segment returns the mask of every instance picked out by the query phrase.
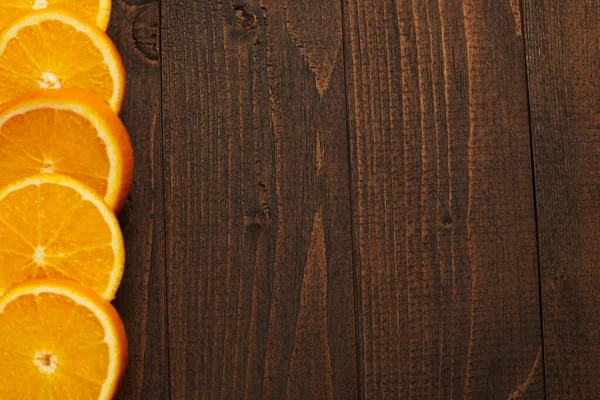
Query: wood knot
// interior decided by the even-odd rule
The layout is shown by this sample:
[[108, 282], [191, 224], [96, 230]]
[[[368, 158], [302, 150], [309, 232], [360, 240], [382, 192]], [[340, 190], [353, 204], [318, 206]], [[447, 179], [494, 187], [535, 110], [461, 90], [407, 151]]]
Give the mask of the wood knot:
[[241, 8], [236, 8], [235, 10], [236, 20], [236, 24], [239, 25], [242, 30], [247, 32], [256, 29], [257, 25], [257, 19], [255, 15], [250, 13], [243, 7]]
[[568, 270], [566, 268], [562, 268], [560, 271], [560, 279], [563, 280], [568, 280], [569, 278]]
[[451, 230], [453, 226], [453, 219], [449, 212], [445, 212], [442, 217], [441, 222], [442, 229]]
[[246, 4], [235, 5], [233, 9], [232, 23], [228, 26], [229, 30], [228, 40], [233, 44], [250, 43], [254, 38], [255, 32], [259, 25], [259, 20], [255, 14], [247, 9]]
[[160, 39], [159, 12], [158, 3], [152, 3], [141, 10], [134, 19], [132, 36], [133, 35], [134, 46], [148, 59], [155, 61], [159, 59], [160, 51]]
[[270, 223], [271, 217], [271, 211], [269, 205], [263, 202], [262, 208], [257, 208], [251, 210], [245, 214], [245, 220], [246, 230], [248, 234], [253, 235], [258, 235], [268, 227]]

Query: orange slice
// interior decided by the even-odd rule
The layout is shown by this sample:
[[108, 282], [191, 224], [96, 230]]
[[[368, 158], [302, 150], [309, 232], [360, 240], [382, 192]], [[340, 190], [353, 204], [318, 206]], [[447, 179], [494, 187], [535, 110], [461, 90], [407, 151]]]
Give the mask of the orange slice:
[[48, 91], [38, 90], [27, 94], [0, 107], [0, 188], [16, 180], [41, 173], [61, 173], [78, 179], [95, 190], [113, 210], [119, 211], [125, 202], [130, 188], [133, 174], [133, 153], [126, 129], [108, 105], [93, 95], [76, 89], [61, 89]]
[[0, 0], [0, 10], [3, 10], [0, 14], [0, 29], [5, 26], [13, 20], [25, 14], [35, 11], [47, 9], [63, 9], [73, 13], [73, 14], [86, 21], [97, 26], [102, 30], [106, 30], [110, 21], [111, 5], [111, 0]]
[[114, 397], [124, 374], [127, 362], [127, 340], [123, 323], [112, 305], [88, 289], [74, 282], [58, 280], [28, 281], [14, 288], [0, 299], [0, 356], [2, 360], [0, 371], [0, 398], [5, 400], [14, 399], [92, 399], [110, 400]]
[[124, 247], [122, 235], [118, 222], [113, 212], [93, 190], [73, 178], [55, 174], [47, 174], [30, 177], [7, 186], [0, 193], [0, 296], [12, 286], [26, 280], [44, 278], [62, 278], [76, 281], [90, 288], [106, 299], [113, 299], [122, 278], [124, 266]]
[[113, 110], [119, 111], [123, 101], [125, 86], [125, 73], [120, 56], [111, 40], [99, 29], [61, 10], [46, 10], [22, 16], [10, 24], [0, 33], [0, 105], [28, 91], [38, 89], [56, 89], [64, 87], [79, 88], [95, 94], [109, 104]]

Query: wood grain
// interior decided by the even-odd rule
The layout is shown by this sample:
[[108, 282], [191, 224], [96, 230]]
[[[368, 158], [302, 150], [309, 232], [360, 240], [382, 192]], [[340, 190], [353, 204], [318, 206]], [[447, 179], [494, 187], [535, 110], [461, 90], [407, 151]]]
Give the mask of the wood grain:
[[128, 335], [130, 359], [128, 370], [119, 398], [124, 399], [169, 399], [169, 369], [167, 341], [165, 260], [162, 152], [161, 97], [161, 79], [158, 43], [158, 28], [159, 6], [158, 1], [133, 1], [113, 1], [113, 10], [109, 33], [120, 52], [128, 74], [128, 90], [121, 117], [129, 132], [135, 156], [135, 178], [127, 205], [120, 216], [125, 238], [127, 262], [123, 281], [115, 303], [124, 321]]
[[[128, 74], [128, 95], [121, 115], [131, 134], [136, 156], [136, 177], [128, 205], [120, 217], [127, 243], [127, 270], [116, 303], [129, 332], [131, 360], [119, 399], [385, 398], [556, 399], [589, 397], [598, 391], [599, 323], [597, 315], [598, 211], [600, 107], [598, 103], [600, 10], [592, 0], [571, 3], [555, 0], [457, 0], [125, 0], [115, 1], [109, 33], [121, 51]], [[538, 268], [527, 88], [530, 96], [540, 259]], [[538, 271], [541, 276], [544, 346], [540, 317]]]
[[171, 394], [176, 399], [288, 398], [357, 398], [357, 388], [351, 226], [343, 59], [341, 55], [341, 8], [338, 0], [300, 2], [272, 0], [254, 1], [199, 1], [163, 0], [161, 13], [164, 103], [165, 171]]
[[525, 0], [524, 7], [529, 77], [529, 84], [537, 198], [541, 276], [543, 301], [544, 345], [548, 399], [595, 398], [600, 390], [600, 346], [597, 341], [600, 334], [600, 317], [598, 313], [600, 276], [600, 246], [600, 200], [599, 196], [600, 178], [598, 166], [600, 162], [600, 41], [600, 9], [597, 2], [589, 0], [570, 2], [555, 0]]
[[343, 0], [348, 100], [351, 146], [354, 229], [358, 284], [359, 380], [362, 399], [395, 398], [452, 398], [495, 399], [544, 397], [535, 220], [524, 51], [519, 15], [514, 1], [434, 0]]

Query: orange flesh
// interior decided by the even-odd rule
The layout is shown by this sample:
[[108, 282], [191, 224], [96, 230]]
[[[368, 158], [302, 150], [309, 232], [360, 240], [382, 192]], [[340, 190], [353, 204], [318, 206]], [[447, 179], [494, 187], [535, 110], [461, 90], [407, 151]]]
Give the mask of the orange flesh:
[[103, 382], [106, 378], [109, 361], [109, 345], [104, 341], [105, 331], [98, 319], [87, 309], [65, 296], [51, 293], [43, 293], [39, 295], [28, 295], [20, 297], [17, 301], [8, 304], [0, 316], [0, 354], [2, 354], [3, 366], [0, 375], [0, 399], [66, 399], [70, 398], [95, 399], [99, 396]]
[[69, 11], [90, 23], [95, 24], [100, 28], [105, 30], [108, 24], [110, 16], [110, 1], [104, 0], [0, 0], [0, 9], [3, 11], [0, 14], [0, 29], [5, 26], [13, 20], [27, 13], [40, 10], [60, 8]]
[[28, 14], [14, 21], [2, 31], [0, 38], [0, 105], [28, 91], [43, 89], [77, 88], [94, 94], [111, 105], [112, 110], [119, 111], [123, 100], [125, 74], [121, 59], [114, 45], [106, 35], [95, 26], [91, 26], [67, 13], [60, 11], [47, 10], [43, 12]]
[[111, 211], [105, 206], [104, 212], [71, 187], [50, 183], [23, 186], [10, 192], [0, 199], [0, 296], [12, 285], [31, 279], [48, 278], [63, 278], [76, 281], [90, 288], [104, 297], [112, 299], [120, 280], [114, 276], [122, 274], [123, 260], [115, 258], [122, 254], [122, 238], [119, 230], [118, 237], [114, 236], [118, 226]]
[[43, 108], [29, 111], [23, 114], [17, 115], [7, 121], [0, 128], [0, 187], [22, 178], [41, 173], [63, 173], [78, 179], [92, 188], [102, 197], [106, 196], [110, 166], [106, 145], [97, 135], [80, 133], [96, 132], [96, 128], [85, 118], [71, 111]]

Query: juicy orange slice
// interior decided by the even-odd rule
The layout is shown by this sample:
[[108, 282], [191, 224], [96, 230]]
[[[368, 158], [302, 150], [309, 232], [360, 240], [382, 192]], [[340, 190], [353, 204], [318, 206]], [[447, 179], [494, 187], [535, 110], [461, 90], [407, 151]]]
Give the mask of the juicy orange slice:
[[93, 95], [76, 89], [60, 89], [48, 91], [38, 90], [25, 95], [4, 105], [0, 110], [0, 188], [16, 180], [41, 173], [61, 173], [78, 179], [95, 190], [113, 210], [119, 211], [125, 202], [131, 184], [133, 172], [133, 153], [126, 129], [108, 105]]
[[73, 282], [58, 280], [34, 280], [15, 287], [0, 300], [0, 356], [2, 360], [0, 371], [0, 398], [4, 400], [19, 399], [97, 399], [108, 400], [113, 398], [123, 377], [127, 361], [127, 340], [123, 323], [112, 305], [88, 289]]
[[121, 231], [114, 213], [92, 189], [70, 177], [54, 174], [32, 176], [0, 189], [0, 296], [12, 286], [26, 280], [44, 278], [62, 278], [76, 281], [90, 288], [106, 299], [113, 299], [122, 278], [124, 266], [124, 245]]
[[113, 110], [119, 111], [123, 101], [125, 86], [125, 73], [121, 59], [114, 45], [104, 32], [62, 10], [46, 10], [22, 16], [10, 24], [0, 33], [0, 105], [28, 91], [38, 89], [79, 88], [95, 94], [109, 104]]
[[23, 15], [34, 11], [48, 9], [63, 9], [73, 13], [82, 19], [97, 26], [102, 30], [106, 30], [110, 21], [111, 5], [111, 0], [0, 0], [0, 29], [5, 26], [13, 20]]

